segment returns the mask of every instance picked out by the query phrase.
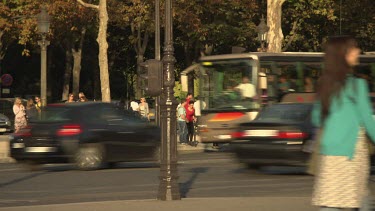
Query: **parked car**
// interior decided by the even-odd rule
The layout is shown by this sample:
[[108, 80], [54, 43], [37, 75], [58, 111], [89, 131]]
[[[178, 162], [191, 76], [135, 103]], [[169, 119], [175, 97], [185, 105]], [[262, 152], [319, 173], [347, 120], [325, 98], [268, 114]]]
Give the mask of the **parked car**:
[[250, 122], [240, 124], [238, 130], [232, 134], [233, 141], [231, 143], [235, 154], [241, 162], [246, 164], [250, 167], [260, 167], [264, 165], [306, 165], [310, 153], [306, 152], [306, 147], [309, 147], [315, 130], [311, 123], [310, 116], [312, 105], [311, 103], [281, 103], [270, 105], [260, 112], [254, 120]]
[[36, 165], [47, 163], [75, 163], [78, 168], [84, 170], [97, 169], [102, 167], [106, 164], [113, 164], [124, 161], [157, 161], [159, 157], [160, 137], [160, 131], [159, 127], [149, 124], [130, 111], [119, 109], [114, 105], [110, 103], [94, 102], [88, 102], [84, 103], [67, 103], [53, 104], [49, 105], [42, 110], [41, 119], [30, 123], [27, 127], [12, 135], [10, 139], [10, 156], [19, 162], [26, 163], [33, 168]]
[[13, 126], [9, 118], [3, 114], [0, 113], [0, 134], [9, 133], [13, 130]]

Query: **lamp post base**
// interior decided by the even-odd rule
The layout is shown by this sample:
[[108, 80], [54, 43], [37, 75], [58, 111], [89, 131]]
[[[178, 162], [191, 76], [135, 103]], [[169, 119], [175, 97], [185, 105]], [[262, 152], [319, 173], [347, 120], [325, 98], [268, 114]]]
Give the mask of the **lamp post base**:
[[[180, 200], [180, 192], [178, 182], [177, 157], [177, 133], [176, 135], [177, 127], [176, 129], [177, 120], [175, 115], [177, 106], [175, 101], [166, 101], [165, 95], [160, 98], [162, 102], [160, 107], [161, 111], [161, 151], [160, 158], [161, 162], [160, 167], [160, 172], [159, 181], [160, 179], [158, 194], [157, 196], [158, 200], [168, 201], [171, 200]], [[163, 93], [166, 94], [166, 92]]]
[[[179, 200], [181, 199], [180, 194], [178, 182], [177, 169], [177, 164], [172, 164], [168, 166], [168, 164], [162, 164], [161, 169], [160, 182], [158, 194], [157, 199], [159, 200], [166, 201], [175, 200]], [[171, 167], [174, 166], [176, 167]]]

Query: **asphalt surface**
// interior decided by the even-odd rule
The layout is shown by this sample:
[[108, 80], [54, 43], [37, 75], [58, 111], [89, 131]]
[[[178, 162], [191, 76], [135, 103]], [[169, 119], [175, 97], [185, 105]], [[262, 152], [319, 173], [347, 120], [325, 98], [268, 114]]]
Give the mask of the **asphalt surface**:
[[[203, 193], [208, 190], [204, 188], [204, 183], [199, 183], [199, 189], [195, 189], [194, 186], [191, 186], [188, 194], [182, 195], [182, 200], [166, 201], [160, 201], [155, 199], [117, 200], [108, 200], [80, 202], [62, 202], [56, 201], [50, 204], [34, 205], [26, 200], [24, 204], [21, 203], [16, 206], [4, 206], [4, 203], [11, 203], [11, 199], [0, 199], [0, 201], [3, 205], [0, 210], [18, 211], [38, 211], [51, 210], [55, 211], [72, 210], [98, 210], [115, 211], [119, 210], [146, 211], [150, 210], [155, 211], [173, 211], [178, 210], [185, 211], [215, 211], [228, 210], [249, 211], [256, 210], [254, 211], [305, 210], [318, 210], [318, 208], [311, 205], [310, 200], [310, 194], [288, 194], [287, 188], [291, 186], [287, 182], [284, 184], [280, 183], [275, 189], [281, 192], [266, 196], [258, 193], [250, 194], [245, 197], [241, 196], [231, 197], [222, 197], [218, 194], [213, 197], [209, 197]], [[201, 152], [210, 152], [225, 151], [225, 146], [220, 149], [214, 149], [209, 145], [199, 144], [197, 147], [183, 146], [178, 147], [179, 154], [185, 154]], [[198, 159], [188, 161], [182, 160], [178, 164], [185, 165], [195, 165], [203, 162]], [[183, 178], [188, 175], [182, 175], [180, 179], [182, 185], [189, 185], [192, 178]], [[9, 158], [1, 158], [0, 162], [5, 163], [0, 165], [12, 165], [13, 160]], [[228, 187], [230, 183], [219, 186], [215, 188], [219, 192], [225, 192]], [[206, 161], [218, 165], [223, 165], [223, 161], [219, 158], [215, 160]], [[258, 185], [263, 186], [266, 181], [257, 184], [253, 182], [249, 189]], [[295, 186], [290, 188], [295, 191]], [[246, 188], [246, 183], [242, 185]], [[75, 197], [73, 194], [71, 197]]]

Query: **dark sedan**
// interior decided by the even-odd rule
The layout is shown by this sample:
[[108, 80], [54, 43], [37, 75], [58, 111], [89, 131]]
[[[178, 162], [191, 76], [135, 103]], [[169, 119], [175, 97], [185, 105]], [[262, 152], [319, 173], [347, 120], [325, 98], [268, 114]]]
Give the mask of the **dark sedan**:
[[13, 129], [12, 124], [9, 118], [3, 114], [0, 113], [0, 134], [8, 133], [12, 131]]
[[272, 105], [267, 107], [259, 113], [255, 120], [247, 123], [240, 124], [239, 129], [231, 135], [235, 139], [231, 144], [236, 155], [240, 161], [246, 164], [250, 167], [259, 167], [265, 165], [305, 165], [308, 159], [310, 154], [306, 152], [310, 142], [313, 137], [314, 128], [310, 122], [310, 115], [313, 104], [307, 103], [282, 103]]
[[104, 166], [104, 164], [113, 164], [117, 162], [128, 161], [156, 161], [159, 157], [160, 135], [160, 131], [159, 127], [149, 124], [138, 117], [131, 112], [116, 108], [113, 104], [108, 103], [88, 102], [86, 103], [69, 103], [53, 104], [46, 107], [42, 112], [41, 119], [34, 122], [30, 122], [28, 126], [17, 133], [11, 135], [10, 146], [11, 157], [20, 162], [33, 166], [45, 163], [63, 163], [68, 162], [75, 163], [77, 167], [84, 170], [91, 169], [96, 169]]

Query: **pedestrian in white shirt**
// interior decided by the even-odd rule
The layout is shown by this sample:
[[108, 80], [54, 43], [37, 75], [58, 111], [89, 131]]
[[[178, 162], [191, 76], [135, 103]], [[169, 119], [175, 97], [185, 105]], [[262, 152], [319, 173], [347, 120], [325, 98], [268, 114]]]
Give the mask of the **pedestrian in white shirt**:
[[254, 85], [250, 83], [249, 78], [246, 76], [245, 75], [242, 79], [242, 83], [241, 83], [234, 88], [239, 91], [241, 94], [242, 99], [250, 99], [256, 96], [256, 90]]
[[138, 111], [139, 109], [139, 104], [133, 99], [130, 103], [130, 107], [131, 107], [133, 111]]

